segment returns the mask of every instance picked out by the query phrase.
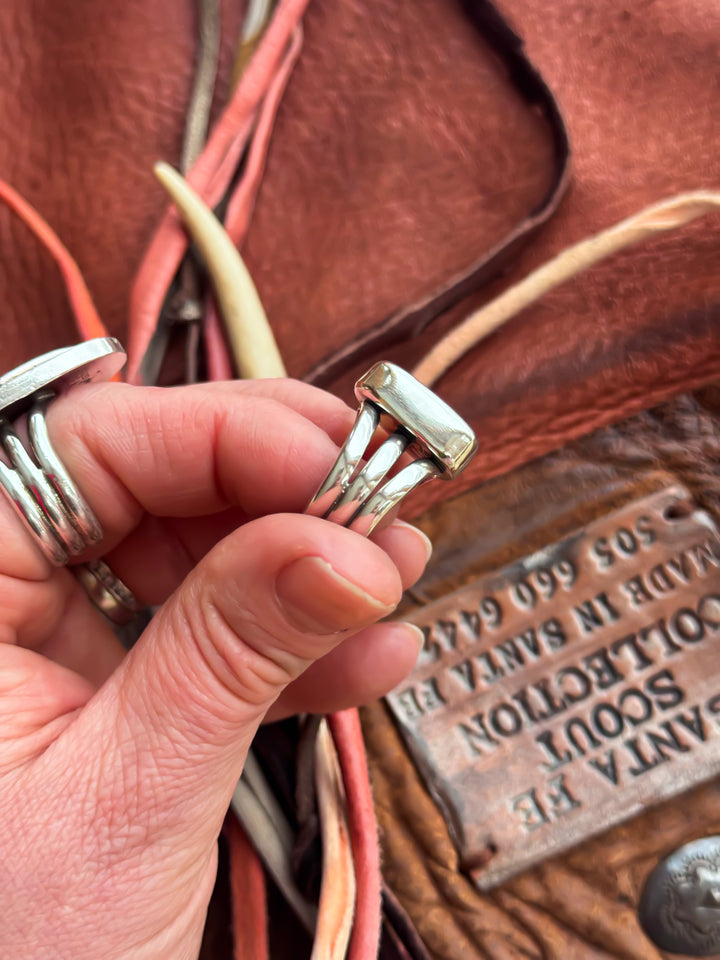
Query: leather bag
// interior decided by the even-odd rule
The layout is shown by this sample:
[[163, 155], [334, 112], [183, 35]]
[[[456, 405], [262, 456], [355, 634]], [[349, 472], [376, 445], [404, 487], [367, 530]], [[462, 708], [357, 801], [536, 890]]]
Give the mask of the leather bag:
[[[663, 197], [718, 184], [716, 79], [720, 15], [710, 0], [623, 3], [417, 0], [369, 0], [364, 4], [311, 0], [302, 16], [303, 45], [280, 100], [242, 246], [291, 375], [313, 380], [349, 399], [351, 382], [373, 359], [388, 358], [411, 368], [447, 330], [564, 248]], [[713, 385], [720, 372], [719, 282], [716, 269], [717, 218], [711, 217], [618, 254], [544, 297], [470, 352], [443, 377], [436, 389], [477, 429], [481, 451], [447, 504], [440, 484], [419, 493], [406, 510], [436, 537], [436, 556], [424, 588], [427, 598], [547, 543], [604, 507], [588, 493], [607, 469], [631, 485], [637, 471], [660, 467], [688, 485], [703, 506], [717, 516], [718, 398]], [[191, 0], [131, 0], [123, 5], [9, 0], [0, 9], [7, 52], [0, 67], [0, 107], [6, 120], [0, 147], [0, 175], [39, 211], [72, 252], [108, 331], [130, 343], [132, 367], [137, 372], [155, 321], [137, 292], [144, 256], [168, 205], [151, 172], [154, 160], [179, 161], [197, 54], [197, 12]], [[362, 712], [387, 880], [383, 945], [385, 957], [660, 957], [634, 919], [643, 878], [661, 854], [692, 836], [717, 831], [716, 787], [704, 786], [526, 873], [488, 895], [478, 894], [461, 871], [448, 831], [382, 704]], [[20, 220], [0, 214], [4, 367], [75, 339], [74, 316], [55, 264]], [[245, 12], [243, 4], [222, 0], [218, 74], [212, 109], [211, 139], [226, 117], [234, 55]], [[207, 956], [230, 957], [228, 868], [219, 878], [204, 948]], [[278, 929], [292, 930], [281, 897], [269, 889], [272, 956], [297, 956], [297, 938], [284, 945]], [[553, 476], [576, 504], [562, 515], [552, 505]], [[242, 869], [234, 874], [235, 900], [249, 896]], [[463, 536], [463, 530], [488, 531], [489, 548]], [[154, 298], [161, 309], [168, 288], [160, 282]]]

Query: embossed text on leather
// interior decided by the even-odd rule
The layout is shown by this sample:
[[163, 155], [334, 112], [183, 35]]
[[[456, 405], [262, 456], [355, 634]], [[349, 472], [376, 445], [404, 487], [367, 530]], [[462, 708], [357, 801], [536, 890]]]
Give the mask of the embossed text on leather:
[[711, 517], [692, 508], [687, 490], [676, 484], [630, 504], [558, 543], [430, 604], [408, 617], [422, 627], [427, 640], [414, 674], [387, 699], [411, 751], [449, 825], [464, 865], [481, 889], [490, 888], [516, 872], [720, 772], [720, 539]]

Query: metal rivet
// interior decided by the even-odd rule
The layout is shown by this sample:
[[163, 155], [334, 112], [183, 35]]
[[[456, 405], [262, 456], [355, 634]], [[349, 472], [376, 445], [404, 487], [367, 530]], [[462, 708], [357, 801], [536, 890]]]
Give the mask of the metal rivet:
[[657, 946], [666, 951], [693, 956], [711, 956], [720, 952], [720, 837], [714, 836], [690, 842], [672, 853], [658, 864], [646, 880], [639, 907], [639, 920], [646, 934]]

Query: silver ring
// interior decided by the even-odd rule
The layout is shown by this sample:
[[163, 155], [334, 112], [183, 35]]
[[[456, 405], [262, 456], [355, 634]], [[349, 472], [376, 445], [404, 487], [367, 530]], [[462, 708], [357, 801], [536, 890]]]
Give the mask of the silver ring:
[[355, 422], [336, 460], [322, 484], [314, 496], [307, 510], [311, 515], [324, 517], [332, 510], [347, 489], [356, 471], [379, 424], [380, 412], [374, 405], [362, 402], [358, 411]]
[[[0, 377], [0, 446], [10, 464], [0, 462], [0, 484], [29, 528], [46, 557], [55, 565], [62, 565], [102, 539], [103, 533], [100, 523], [67, 472], [50, 441], [45, 420], [45, 411], [51, 397], [77, 383], [109, 379], [124, 364], [125, 353], [119, 342], [111, 338], [101, 338], [62, 350], [56, 350], [35, 359]], [[21, 440], [11, 425], [13, 420], [24, 413], [28, 413], [29, 449]]]
[[[444, 401], [404, 370], [394, 364], [383, 362], [374, 366], [354, 387], [360, 406], [356, 420], [335, 462], [307, 508], [307, 513], [328, 519], [366, 535], [370, 534], [410, 492], [423, 483], [434, 478], [453, 479], [467, 466], [478, 448], [474, 431]], [[363, 465], [363, 461], [380, 422], [395, 430]], [[405, 451], [417, 458], [387, 479], [388, 475]]]
[[47, 431], [44, 413], [48, 400], [46, 396], [33, 406], [29, 418], [33, 423], [29, 452], [10, 424], [0, 417], [0, 446], [10, 461], [11, 467], [2, 464], [0, 471], [0, 483], [11, 497], [16, 508], [38, 539], [45, 554], [54, 565], [62, 565], [102, 538], [102, 529], [96, 517], [65, 469], [51, 444]]
[[[51, 529], [69, 555], [79, 554], [84, 548], [83, 538], [74, 527], [59, 494], [50, 477], [39, 467], [9, 423], [0, 418], [0, 442], [25, 490], [32, 493], [45, 511]], [[36, 456], [35, 446], [32, 444], [34, 456]]]
[[31, 410], [28, 419], [28, 429], [33, 451], [41, 467], [61, 496], [68, 510], [73, 518], [73, 522], [79, 533], [84, 546], [99, 543], [103, 537], [102, 526], [70, 477], [65, 467], [53, 447], [48, 434], [45, 413], [51, 397], [47, 396], [39, 399]]
[[116, 625], [124, 625], [134, 618], [143, 608], [132, 592], [113, 572], [104, 560], [95, 560], [90, 562], [71, 567], [71, 571], [75, 576], [96, 608], [108, 619]]
[[10, 498], [19, 514], [36, 538], [45, 556], [55, 565], [62, 565], [68, 561], [68, 554], [55, 537], [46, 515], [40, 505], [35, 499], [31, 492], [22, 481], [16, 471], [8, 467], [0, 461], [0, 483]]

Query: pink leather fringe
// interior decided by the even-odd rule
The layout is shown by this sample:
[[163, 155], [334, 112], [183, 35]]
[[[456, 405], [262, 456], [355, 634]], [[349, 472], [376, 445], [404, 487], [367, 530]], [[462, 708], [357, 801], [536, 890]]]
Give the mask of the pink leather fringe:
[[375, 960], [379, 949], [381, 918], [381, 889], [380, 856], [376, 821], [361, 726], [357, 709], [350, 709], [329, 715], [328, 724], [336, 747], [345, 789], [356, 879], [356, 900], [354, 922], [347, 960]]
[[[283, 95], [302, 46], [302, 27], [298, 24], [294, 31], [287, 52], [269, 85], [267, 94], [259, 108], [257, 123], [250, 143], [244, 172], [230, 200], [224, 223], [227, 232], [237, 247], [241, 247], [247, 232], [264, 171], [274, 123]], [[204, 336], [209, 379], [230, 379], [233, 374], [223, 330], [214, 300], [208, 295], [205, 317]]]
[[269, 960], [265, 879], [262, 865], [237, 818], [231, 811], [228, 815], [225, 826], [225, 834], [228, 841], [230, 856], [230, 873], [235, 960]]
[[91, 296], [77, 263], [57, 235], [37, 211], [8, 184], [0, 179], [0, 201], [5, 203], [34, 234], [51, 255], [57, 264], [65, 284], [79, 333], [83, 339], [109, 336], [102, 322], [92, 300]]
[[[222, 116], [214, 128], [203, 151], [186, 179], [210, 207], [214, 207], [222, 197], [245, 149], [260, 107], [281, 67], [291, 40], [309, 0], [281, 0], [256, 53], [251, 60]], [[131, 294], [130, 306], [127, 380], [137, 382], [139, 365], [156, 327], [163, 301], [188, 245], [187, 238], [177, 213], [169, 206], [152, 240], [139, 269]]]

